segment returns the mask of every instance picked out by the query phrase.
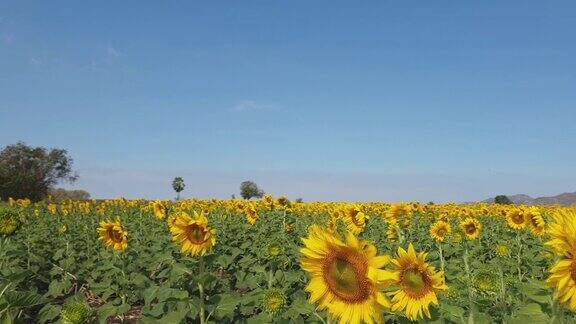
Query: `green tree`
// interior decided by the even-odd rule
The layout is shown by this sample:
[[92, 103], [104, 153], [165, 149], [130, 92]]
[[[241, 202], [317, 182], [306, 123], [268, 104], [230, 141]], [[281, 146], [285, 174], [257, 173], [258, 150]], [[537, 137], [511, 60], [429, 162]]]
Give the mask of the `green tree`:
[[67, 200], [85, 201], [90, 199], [90, 193], [84, 190], [68, 190], [61, 188], [49, 188], [48, 194], [54, 202], [59, 202]]
[[499, 195], [494, 198], [494, 202], [497, 204], [502, 204], [506, 205], [513, 204], [513, 202], [505, 195]]
[[172, 183], [173, 190], [177, 193], [176, 201], [180, 199], [180, 192], [184, 191], [185, 185], [184, 181], [182, 177], [175, 177]]
[[72, 169], [73, 160], [68, 154], [66, 150], [60, 149], [48, 149], [41, 147], [32, 147], [20, 142], [19, 143], [6, 146], [0, 153], [0, 199], [5, 200], [10, 197], [17, 199], [22, 199], [27, 198], [33, 201], [38, 201], [46, 197], [48, 190], [56, 184], [62, 181], [75, 182], [79, 176]]
[[249, 199], [254, 198], [252, 197], [261, 198], [264, 194], [264, 192], [258, 188], [258, 186], [252, 181], [245, 181], [241, 183], [240, 188], [240, 193], [242, 197], [243, 198], [248, 200]]

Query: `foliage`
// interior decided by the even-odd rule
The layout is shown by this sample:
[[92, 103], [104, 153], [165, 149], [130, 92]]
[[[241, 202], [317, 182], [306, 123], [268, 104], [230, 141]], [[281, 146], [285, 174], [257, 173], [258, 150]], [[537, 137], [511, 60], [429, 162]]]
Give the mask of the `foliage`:
[[248, 200], [252, 198], [260, 198], [265, 194], [262, 190], [258, 188], [257, 184], [252, 181], [245, 181], [241, 183], [240, 188], [240, 193], [242, 198]]
[[0, 153], [0, 200], [5, 200], [9, 197], [20, 199], [27, 198], [33, 201], [38, 201], [44, 198], [47, 194], [49, 188], [63, 180], [74, 181], [79, 177], [73, 172], [72, 168], [73, 160], [64, 149], [54, 149], [48, 150], [42, 147], [31, 147], [21, 142], [16, 144], [6, 146]]
[[[347, 226], [343, 219], [365, 214], [367, 220], [357, 237], [372, 243], [380, 254], [394, 255], [399, 247], [406, 248], [411, 242], [417, 251], [427, 252], [427, 263], [444, 270], [448, 291], [438, 296], [438, 305], [431, 308], [433, 323], [520, 323], [575, 322], [576, 318], [569, 310], [553, 302], [552, 292], [544, 283], [549, 268], [557, 259], [544, 244], [547, 238], [531, 233], [528, 225], [522, 230], [510, 229], [505, 216], [514, 210], [535, 212], [527, 207], [500, 205], [439, 205], [368, 203], [359, 204], [337, 203], [300, 203], [283, 205], [278, 202], [229, 200], [184, 200], [175, 203], [164, 201], [169, 216], [161, 219], [154, 216], [152, 201], [118, 199], [103, 201], [73, 201], [55, 205], [44, 202], [29, 204], [19, 200], [11, 201], [12, 207], [3, 206], [2, 218], [18, 219], [18, 228], [9, 235], [0, 235], [0, 321], [34, 322], [45, 323], [88, 317], [90, 322], [127, 322], [158, 323], [199, 322], [202, 308], [208, 322], [227, 323], [246, 322], [251, 323], [272, 322], [285, 323], [324, 322], [326, 314], [307, 302], [309, 295], [303, 290], [309, 280], [300, 267], [301, 238], [306, 237], [310, 225], [330, 226], [343, 235]], [[206, 211], [210, 228], [216, 229], [216, 244], [203, 256], [182, 255], [179, 245], [173, 242], [170, 227], [172, 216], [193, 213]], [[122, 253], [108, 248], [98, 238], [98, 228], [101, 220], [118, 219], [128, 234], [128, 246]], [[467, 240], [459, 222], [472, 216], [482, 224], [481, 234], [474, 240]], [[430, 226], [440, 220], [449, 222], [453, 231], [442, 242], [436, 242], [430, 235]], [[384, 311], [384, 319], [390, 323], [407, 323], [405, 314]], [[245, 219], [248, 208], [253, 206], [260, 218], [251, 226]], [[537, 207], [547, 223], [557, 207]]]
[[66, 200], [90, 200], [90, 193], [84, 190], [68, 190], [61, 188], [48, 188], [48, 196], [50, 196], [52, 202], [58, 202], [56, 203], [62, 202]]
[[177, 193], [177, 200], [179, 200], [180, 196], [180, 192], [184, 191], [185, 185], [184, 181], [182, 177], [175, 177], [172, 183], [173, 190]]
[[494, 198], [494, 202], [497, 204], [500, 204], [509, 205], [514, 203], [505, 195], [499, 195]]

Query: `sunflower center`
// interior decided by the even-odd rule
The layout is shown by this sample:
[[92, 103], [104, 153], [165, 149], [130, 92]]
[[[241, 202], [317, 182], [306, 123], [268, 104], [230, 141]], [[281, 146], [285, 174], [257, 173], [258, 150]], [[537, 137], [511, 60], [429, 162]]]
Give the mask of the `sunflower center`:
[[520, 224], [524, 223], [524, 218], [522, 214], [521, 213], [517, 213], [512, 216], [513, 223]]
[[121, 232], [116, 229], [112, 228], [109, 228], [107, 233], [109, 237], [113, 242], [117, 243], [121, 243], [123, 239], [122, 234]]
[[429, 280], [428, 276], [424, 274], [420, 271], [416, 269], [411, 270], [407, 270], [403, 275], [401, 282], [405, 289], [407, 294], [414, 298], [418, 298], [422, 296], [428, 292], [429, 288]]
[[437, 235], [440, 236], [444, 236], [446, 232], [447, 231], [443, 228], [439, 228], [437, 231]]
[[205, 235], [205, 229], [199, 225], [197, 224], [193, 224], [188, 226], [187, 234], [187, 238], [193, 243], [196, 244], [200, 244], [204, 242], [206, 240]]
[[474, 234], [476, 231], [476, 226], [473, 224], [468, 224], [465, 226], [465, 230], [467, 234]]
[[367, 269], [366, 262], [358, 252], [350, 250], [344, 250], [338, 252], [334, 255], [328, 257], [323, 268], [324, 279], [330, 291], [342, 300], [353, 303], [358, 303], [367, 299], [370, 291], [370, 285], [366, 276]]

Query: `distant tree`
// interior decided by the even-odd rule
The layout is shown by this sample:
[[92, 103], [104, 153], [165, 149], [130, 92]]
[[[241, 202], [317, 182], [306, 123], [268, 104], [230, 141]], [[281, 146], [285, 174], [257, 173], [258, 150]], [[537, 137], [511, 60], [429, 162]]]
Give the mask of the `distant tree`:
[[501, 204], [506, 205], [513, 204], [513, 202], [505, 195], [499, 195], [494, 198], [494, 202], [497, 204]]
[[87, 191], [83, 190], [68, 190], [61, 188], [49, 188], [48, 194], [54, 202], [59, 202], [67, 200], [74, 200], [76, 201], [89, 200], [91, 196]]
[[184, 181], [182, 177], [175, 177], [172, 183], [172, 186], [174, 190], [177, 194], [177, 196], [176, 200], [179, 200], [180, 198], [180, 192], [184, 190], [185, 186], [185, 185]]
[[294, 201], [297, 203], [302, 203], [303, 202], [303, 198], [298, 198]]
[[22, 199], [27, 198], [33, 201], [38, 201], [46, 197], [49, 189], [61, 181], [75, 182], [79, 176], [72, 169], [73, 160], [68, 154], [66, 150], [60, 149], [52, 149], [48, 150], [42, 147], [31, 147], [21, 142], [18, 143], [6, 146], [0, 153], [0, 199], [5, 200], [11, 197], [15, 199]]
[[258, 187], [255, 182], [249, 181], [245, 181], [241, 183], [240, 188], [240, 194], [243, 198], [248, 200], [249, 199], [254, 198], [252, 197], [261, 198], [264, 194], [264, 192], [258, 188]]

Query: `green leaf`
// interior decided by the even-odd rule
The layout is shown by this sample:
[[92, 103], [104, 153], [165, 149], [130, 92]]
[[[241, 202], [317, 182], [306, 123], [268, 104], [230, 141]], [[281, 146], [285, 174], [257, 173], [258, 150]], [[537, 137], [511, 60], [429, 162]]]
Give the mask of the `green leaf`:
[[219, 295], [220, 299], [215, 310], [215, 314], [217, 318], [227, 317], [231, 317], [234, 315], [234, 311], [236, 307], [240, 302], [240, 298], [229, 294], [223, 294]]

